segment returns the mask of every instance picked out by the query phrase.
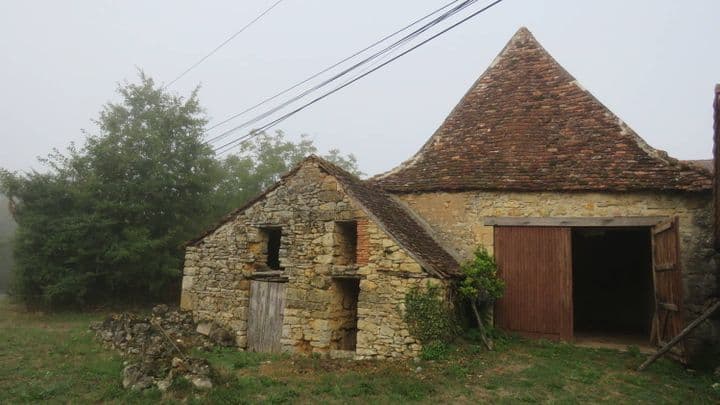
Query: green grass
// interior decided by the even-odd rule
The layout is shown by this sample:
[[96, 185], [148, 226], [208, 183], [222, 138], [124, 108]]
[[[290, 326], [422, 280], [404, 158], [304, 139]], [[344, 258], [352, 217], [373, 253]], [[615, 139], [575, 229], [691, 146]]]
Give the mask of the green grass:
[[26, 403], [49, 402], [53, 403], [104, 402], [144, 403], [160, 399], [160, 393], [156, 391], [138, 393], [125, 391], [121, 386], [120, 374], [123, 367], [121, 357], [104, 349], [93, 340], [93, 336], [88, 330], [89, 321], [102, 319], [102, 314], [78, 313], [58, 313], [54, 314], [26, 313], [4, 301], [0, 301], [0, 403]]
[[498, 340], [496, 351], [486, 352], [473, 343], [464, 343], [439, 350], [418, 363], [411, 361], [351, 361], [239, 352], [229, 349], [193, 353], [207, 358], [216, 368], [216, 387], [208, 393], [195, 392], [188, 382], [177, 380], [165, 396], [153, 389], [140, 393], [123, 390], [120, 384], [122, 360], [118, 355], [99, 346], [86, 329], [90, 321], [102, 318], [103, 314], [60, 313], [51, 315], [26, 313], [6, 303], [0, 303], [0, 403], [129, 403], [186, 402], [195, 404], [214, 403], [468, 403], [486, 402], [501, 403], [535, 402], [558, 403], [598, 402], [639, 403], [719, 403], [720, 392], [711, 388], [714, 381], [710, 375], [690, 373], [671, 361], [661, 360], [644, 373], [632, 371], [643, 359], [637, 350], [624, 353], [608, 350], [580, 348], [565, 344], [515, 339]]

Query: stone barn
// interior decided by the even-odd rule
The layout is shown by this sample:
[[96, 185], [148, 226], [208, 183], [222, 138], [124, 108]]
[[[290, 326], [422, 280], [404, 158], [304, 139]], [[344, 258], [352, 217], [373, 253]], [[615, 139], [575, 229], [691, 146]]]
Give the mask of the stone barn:
[[[430, 282], [450, 287], [461, 263], [481, 244], [495, 254], [507, 291], [495, 307], [495, 322], [500, 328], [527, 336], [576, 341], [587, 339], [632, 344], [661, 344], [677, 334], [718, 290], [712, 235], [712, 172], [692, 162], [679, 161], [650, 146], [578, 83], [524, 28], [520, 29], [416, 155], [393, 170], [363, 182], [319, 158], [309, 158], [269, 190], [187, 247], [181, 306], [193, 310], [196, 318], [218, 320], [236, 329], [240, 346], [253, 350], [280, 350], [303, 353], [316, 352], [372, 358], [414, 355], [420, 348], [403, 321], [403, 301], [409, 288]], [[718, 324], [706, 323], [678, 348], [684, 357], [718, 341]]]
[[335, 357], [369, 358], [406, 357], [417, 354], [421, 346], [410, 334], [402, 316], [405, 296], [412, 286], [424, 287], [429, 283], [445, 286], [458, 275], [458, 261], [438, 244], [418, 218], [389, 195], [365, 183], [330, 163], [312, 155], [263, 194], [228, 216], [221, 224], [188, 247], [186, 253], [181, 307], [193, 310], [196, 318], [218, 321], [236, 330], [238, 346], [257, 351], [329, 354]]

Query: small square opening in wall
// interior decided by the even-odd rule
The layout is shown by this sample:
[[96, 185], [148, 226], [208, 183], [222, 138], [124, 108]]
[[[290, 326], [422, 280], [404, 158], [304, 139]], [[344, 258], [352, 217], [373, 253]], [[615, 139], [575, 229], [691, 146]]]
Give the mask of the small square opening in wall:
[[280, 249], [281, 245], [282, 229], [277, 227], [261, 228], [261, 231], [263, 238], [266, 242], [266, 263], [269, 268], [275, 270], [281, 270], [280, 263]]
[[342, 265], [351, 265], [357, 263], [357, 240], [358, 230], [356, 221], [339, 221], [335, 223], [335, 264]]

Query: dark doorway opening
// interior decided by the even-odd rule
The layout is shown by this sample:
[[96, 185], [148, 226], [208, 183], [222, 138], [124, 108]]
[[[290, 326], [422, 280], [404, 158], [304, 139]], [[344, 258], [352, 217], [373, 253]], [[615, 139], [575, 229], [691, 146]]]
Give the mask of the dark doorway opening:
[[572, 232], [573, 302], [574, 333], [577, 338], [607, 338], [617, 341], [648, 342], [654, 305], [653, 293], [651, 237], [649, 228], [638, 227], [636, 228], [574, 228]]
[[358, 301], [360, 289], [359, 286], [359, 279], [349, 278], [335, 278], [333, 281], [333, 287], [334, 297], [330, 307], [330, 317], [332, 324], [331, 350], [355, 351], [357, 341]]

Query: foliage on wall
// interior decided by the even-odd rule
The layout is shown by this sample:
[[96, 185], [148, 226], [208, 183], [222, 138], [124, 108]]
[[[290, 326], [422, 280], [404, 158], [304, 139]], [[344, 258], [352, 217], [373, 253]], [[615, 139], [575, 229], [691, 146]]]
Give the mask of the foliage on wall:
[[408, 325], [411, 334], [423, 344], [440, 343], [451, 341], [459, 332], [459, 326], [452, 305], [442, 297], [440, 286], [428, 284], [425, 288], [416, 287], [411, 289], [405, 297], [405, 304], [406, 308], [404, 318]]

